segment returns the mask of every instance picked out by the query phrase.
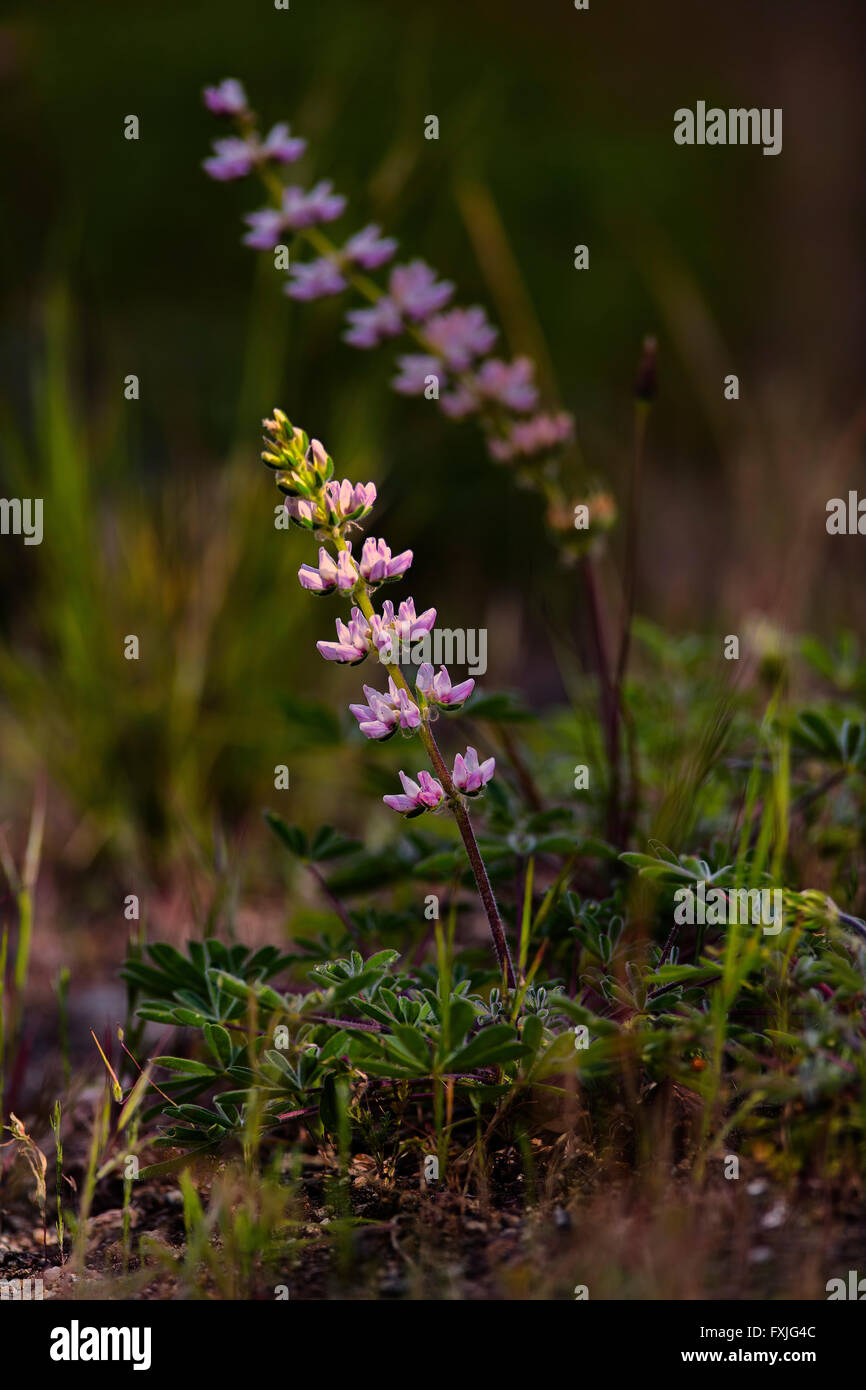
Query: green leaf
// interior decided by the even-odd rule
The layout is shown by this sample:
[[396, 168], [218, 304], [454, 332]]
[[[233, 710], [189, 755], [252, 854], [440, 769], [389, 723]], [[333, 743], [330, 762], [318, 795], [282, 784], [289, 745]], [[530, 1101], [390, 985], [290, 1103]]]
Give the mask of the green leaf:
[[839, 742], [836, 734], [828, 719], [816, 711], [806, 711], [800, 714], [798, 724], [795, 728], [795, 733], [800, 740], [806, 743], [830, 760], [838, 760], [840, 752]]
[[233, 1080], [238, 1081], [247, 1086], [251, 1086], [257, 1083], [257, 1077], [253, 1070], [247, 1066], [236, 1064], [227, 1069], [227, 1075]]
[[264, 1061], [268, 1063], [281, 1073], [281, 1075], [286, 1077], [294, 1083], [297, 1079], [291, 1064], [288, 1059], [282, 1051], [278, 1049], [269, 1049], [264, 1052]]
[[536, 1014], [531, 1014], [524, 1017], [521, 1033], [521, 1039], [528, 1046], [532, 1053], [536, 1053], [542, 1041], [544, 1032], [543, 1020]]
[[378, 1004], [363, 1000], [357, 1000], [355, 1006], [363, 1015], [377, 1022], [390, 1026], [392, 1022], [392, 1015]]
[[171, 1011], [150, 1007], [143, 1007], [136, 1010], [136, 1016], [144, 1020], [156, 1022], [165, 1025], [171, 1025], [175, 1022]]
[[171, 1108], [178, 1111], [180, 1116], [190, 1121], [203, 1124], [209, 1128], [217, 1124], [222, 1129], [228, 1127], [226, 1120], [218, 1114], [198, 1105], [190, 1104], [183, 1104]]
[[676, 862], [642, 854], [629, 852], [619, 855], [621, 861], [637, 869], [642, 877], [663, 882], [671, 882], [694, 879], [694, 874]]
[[172, 1011], [173, 1021], [183, 1026], [202, 1028], [206, 1022], [205, 1018], [202, 1014], [187, 1008], [177, 1008]]
[[318, 1060], [320, 1064], [330, 1061], [344, 1053], [349, 1045], [352, 1034], [345, 1029], [341, 1029], [329, 1039], [322, 1047], [319, 1053]]
[[140, 1170], [138, 1178], [153, 1178], [172, 1173], [186, 1166], [197, 1156], [213, 1150], [217, 1146], [218, 1140], [204, 1144], [188, 1153], [160, 1163], [152, 1164]]
[[174, 987], [176, 983], [166, 977], [165, 973], [141, 961], [127, 961], [120, 973], [122, 978], [131, 984], [146, 991], [151, 998], [172, 998], [174, 994]]
[[678, 868], [680, 863], [678, 857], [672, 850], [659, 840], [650, 838], [648, 844], [656, 858], [664, 861]]
[[358, 1064], [365, 1073], [390, 1079], [415, 1079], [419, 1074], [417, 1066], [402, 1066], [388, 1059], [379, 1059], [363, 1056], [358, 1059]]
[[221, 1066], [226, 1066], [230, 1064], [234, 1049], [229, 1032], [221, 1024], [207, 1023], [204, 1028], [204, 1035], [206, 1043]]
[[[208, 1135], [200, 1128], [176, 1123], [171, 1126], [170, 1132], [158, 1136], [153, 1142], [155, 1147], [161, 1148], [199, 1145]], [[176, 1108], [172, 1107], [166, 1114], [175, 1119]], [[217, 1136], [212, 1136], [216, 1142]]]
[[646, 867], [653, 868], [657, 867], [658, 861], [656, 857], [642, 853], [634, 852], [626, 852], [619, 855], [619, 859], [624, 863], [639, 870]]
[[347, 837], [336, 831], [333, 827], [326, 825], [317, 830], [313, 838], [309, 852], [310, 859], [316, 862], [333, 859], [356, 851], [364, 847], [361, 842]]
[[519, 1050], [511, 1056], [521, 1055], [528, 1050], [524, 1045], [516, 1040], [516, 1033], [512, 1024], [500, 1023], [484, 1028], [464, 1046], [451, 1053], [444, 1063], [443, 1069], [451, 1071], [468, 1071], [482, 1066], [495, 1064], [498, 1059], [497, 1055], [502, 1048], [508, 1049], [515, 1047]]
[[174, 947], [166, 943], [152, 943], [147, 946], [148, 953], [158, 966], [180, 984], [185, 984], [194, 988], [201, 986], [201, 978], [200, 974], [193, 964], [179, 951]]
[[213, 1103], [215, 1108], [226, 1122], [227, 1127], [234, 1128], [238, 1126], [240, 1122], [240, 1113], [237, 1107], [226, 1100], [227, 1093], [214, 1096]]
[[464, 1038], [478, 1018], [474, 1005], [469, 1001], [459, 996], [452, 994], [449, 1003], [449, 1036], [451, 1041], [456, 1043], [458, 1039]]
[[207, 974], [219, 991], [231, 997], [241, 1000], [246, 1001], [253, 991], [253, 987], [246, 981], [237, 977], [221, 967], [208, 967]]
[[366, 965], [367, 969], [390, 967], [395, 961], [399, 959], [400, 953], [396, 950], [390, 948], [386, 948], [367, 958]]
[[425, 1068], [429, 1068], [431, 1059], [428, 1041], [420, 1031], [407, 1024], [396, 1024], [392, 1025], [392, 1034], [394, 1038], [398, 1039], [410, 1057], [422, 1064]]
[[151, 1059], [154, 1065], [162, 1066], [168, 1070], [198, 1077], [216, 1077], [217, 1073], [209, 1066], [203, 1063], [189, 1059], [171, 1056], [160, 1056]]
[[291, 853], [302, 859], [308, 857], [308, 849], [306, 837], [299, 827], [288, 825], [279, 815], [267, 810], [264, 814], [265, 821], [276, 836]]
[[345, 1002], [366, 989], [370, 988], [379, 982], [383, 977], [384, 972], [379, 969], [363, 969], [360, 974], [348, 978], [335, 987], [333, 997], [333, 1004]]
[[[546, 1074], [555, 1067], [560, 1068], [563, 1061], [575, 1056], [574, 1035], [571, 1031], [558, 1034], [536, 1060], [534, 1071], [536, 1077]], [[577, 1055], [587, 1055], [583, 1052]]]
[[600, 1018], [582, 1005], [564, 995], [556, 994], [549, 1000], [552, 1012], [562, 1013], [577, 1023], [587, 1026], [590, 1032], [596, 1033], [601, 1036], [618, 1034], [620, 1030], [619, 1024], [611, 1020]]

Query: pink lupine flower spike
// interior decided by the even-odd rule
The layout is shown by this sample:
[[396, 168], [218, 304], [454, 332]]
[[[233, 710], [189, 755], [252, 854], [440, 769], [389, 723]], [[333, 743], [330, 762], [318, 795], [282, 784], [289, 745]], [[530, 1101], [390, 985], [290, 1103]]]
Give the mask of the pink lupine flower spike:
[[[384, 539], [366, 538], [357, 561], [346, 533], [370, 512], [377, 496], [374, 485], [332, 480], [335, 465], [323, 445], [292, 426], [283, 412], [277, 411], [265, 422], [266, 448], [262, 458], [275, 472], [277, 484], [286, 494], [286, 506], [294, 523], [332, 541], [336, 554], [320, 546], [317, 566], [303, 565], [299, 571], [299, 583], [312, 594], [338, 594], [353, 599], [348, 621], [336, 619], [336, 641], [318, 641], [317, 647], [324, 660], [354, 666], [375, 652], [389, 674], [386, 692], [364, 684], [365, 702], [348, 705], [365, 739], [384, 742], [398, 733], [420, 737], [436, 775], [422, 769], [414, 780], [401, 770], [402, 792], [384, 796], [387, 807], [409, 818], [448, 807], [455, 816], [487, 915], [497, 955], [509, 989], [516, 981], [503, 926], [468, 814], [465, 798], [477, 796], [494, 775], [495, 759], [481, 760], [472, 746], [456, 757], [450, 774], [431, 729], [432, 706], [457, 710], [475, 689], [472, 678], [454, 685], [444, 665], [436, 673], [428, 661], [419, 666], [414, 695], [400, 667], [406, 647], [430, 634], [437, 616], [434, 607], [418, 613], [412, 597], [396, 606], [387, 599], [377, 614], [371, 596], [381, 583], [400, 578], [412, 564], [411, 550], [394, 555]], [[481, 329], [473, 320], [472, 333]]]

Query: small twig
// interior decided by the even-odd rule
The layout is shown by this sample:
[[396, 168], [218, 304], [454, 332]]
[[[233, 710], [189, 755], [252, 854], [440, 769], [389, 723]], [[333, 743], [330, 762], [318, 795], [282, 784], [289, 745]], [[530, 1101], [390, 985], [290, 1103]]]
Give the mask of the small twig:
[[323, 894], [328, 900], [354, 942], [360, 948], [361, 940], [356, 927], [347, 910], [329, 887], [323, 875], [316, 865], [308, 861], [305, 866], [315, 880]]

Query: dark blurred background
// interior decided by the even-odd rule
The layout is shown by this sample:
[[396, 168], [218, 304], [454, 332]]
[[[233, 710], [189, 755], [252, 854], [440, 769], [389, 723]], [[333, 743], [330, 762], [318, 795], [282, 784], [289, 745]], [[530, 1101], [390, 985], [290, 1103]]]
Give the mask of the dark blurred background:
[[[356, 352], [339, 341], [346, 300], [294, 306], [279, 293], [272, 268], [240, 244], [242, 214], [263, 202], [252, 182], [217, 186], [200, 169], [219, 124], [201, 108], [201, 87], [229, 75], [241, 79], [265, 125], [284, 118], [310, 143], [298, 180], [329, 177], [348, 198], [347, 233], [374, 220], [457, 284], [460, 303], [485, 303], [512, 350], [532, 349], [576, 422], [586, 477], [625, 499], [631, 454], [632, 382], [644, 334], [658, 336], [660, 391], [650, 427], [637, 609], [671, 631], [736, 632], [758, 614], [794, 631], [863, 628], [862, 539], [825, 535], [825, 501], [866, 483], [864, 468], [864, 6], [829, 0], [732, 0], [724, 6], [672, 0], [573, 7], [570, 0], [441, 0], [429, 7], [392, 0], [293, 0], [287, 13], [267, 2], [43, 3], [7, 7], [0, 34], [4, 198], [0, 238], [0, 440], [3, 495], [45, 497], [45, 543], [35, 548], [5, 537], [0, 548], [0, 663], [5, 783], [0, 811], [16, 824], [40, 766], [54, 787], [63, 859], [77, 868], [133, 854], [157, 871], [172, 844], [205, 841], [214, 822], [236, 828], [274, 802], [273, 765], [290, 763], [296, 790], [289, 818], [364, 818], [369, 801], [356, 741], [335, 752], [336, 730], [361, 680], [320, 663], [312, 642], [331, 633], [334, 613], [300, 595], [294, 573], [307, 554], [297, 536], [273, 530], [273, 481], [257, 461], [260, 417], [277, 403], [327, 443], [343, 474], [380, 485], [376, 533], [417, 553], [410, 591], [449, 625], [490, 628], [490, 685], [516, 685], [543, 704], [563, 697], [552, 629], [582, 603], [573, 574], [558, 567], [539, 504], [487, 458], [479, 434], [389, 390], [394, 351]], [[673, 112], [697, 102], [784, 109], [784, 150], [772, 159], [756, 148], [681, 148], [673, 143]], [[140, 636], [140, 662], [123, 661], [123, 637]], [[613, 605], [619, 533], [604, 575]], [[139, 375], [141, 400], [123, 401], [123, 378]], [[574, 244], [590, 246], [590, 270], [574, 271]], [[740, 402], [722, 397], [727, 373], [740, 377]], [[439, 142], [422, 138], [428, 113], [440, 117]], [[319, 697], [335, 712], [333, 728], [308, 706]], [[140, 118], [138, 142], [122, 137], [127, 114]]]

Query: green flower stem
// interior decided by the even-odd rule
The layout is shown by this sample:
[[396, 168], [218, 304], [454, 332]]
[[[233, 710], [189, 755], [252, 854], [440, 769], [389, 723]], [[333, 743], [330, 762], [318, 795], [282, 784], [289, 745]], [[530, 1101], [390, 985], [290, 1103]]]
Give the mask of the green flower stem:
[[514, 989], [516, 985], [515, 973], [506, 937], [487, 871], [475, 837], [465, 800], [454, 786], [429, 724], [429, 720], [425, 718], [420, 730], [420, 735], [434, 769], [445, 790], [449, 805], [457, 823], [486, 913], [500, 967], [504, 973], [506, 984], [509, 989]]

